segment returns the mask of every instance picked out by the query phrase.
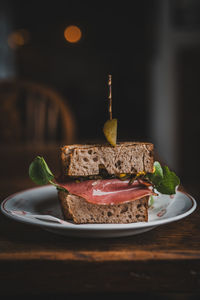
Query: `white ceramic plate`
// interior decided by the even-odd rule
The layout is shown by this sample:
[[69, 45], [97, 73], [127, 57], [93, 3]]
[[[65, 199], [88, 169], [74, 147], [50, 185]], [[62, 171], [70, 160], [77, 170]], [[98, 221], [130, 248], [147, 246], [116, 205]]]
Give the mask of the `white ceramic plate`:
[[179, 191], [172, 197], [165, 195], [161, 195], [154, 197], [154, 205], [149, 210], [149, 221], [147, 222], [132, 223], [126, 224], [75, 224], [72, 222], [67, 222], [63, 220], [62, 215], [57, 197], [57, 191], [55, 187], [48, 185], [46, 186], [22, 191], [7, 198], [2, 202], [1, 207], [2, 212], [7, 216], [17, 221], [39, 226], [44, 229], [55, 233], [68, 236], [101, 238], [110, 237], [118, 237], [139, 234], [150, 230], [161, 225], [179, 220], [191, 214], [196, 208], [196, 202], [193, 197], [185, 193]]

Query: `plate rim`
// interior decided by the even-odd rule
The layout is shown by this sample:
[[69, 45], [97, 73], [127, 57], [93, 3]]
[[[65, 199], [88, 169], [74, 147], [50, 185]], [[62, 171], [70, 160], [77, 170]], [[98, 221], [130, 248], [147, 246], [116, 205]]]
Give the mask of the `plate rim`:
[[52, 228], [64, 230], [79, 230], [97, 231], [120, 230], [139, 229], [151, 227], [155, 227], [173, 222], [180, 220], [186, 217], [191, 214], [195, 211], [197, 207], [197, 203], [193, 196], [184, 191], [177, 190], [178, 193], [182, 193], [190, 199], [191, 203], [191, 207], [185, 212], [179, 215], [165, 219], [155, 221], [145, 222], [132, 223], [114, 224], [103, 224], [99, 223], [93, 224], [77, 224], [73, 223], [65, 224], [49, 223], [43, 220], [26, 218], [25, 216], [20, 216], [14, 215], [5, 208], [6, 203], [17, 195], [42, 189], [51, 189], [56, 191], [55, 187], [51, 185], [47, 185], [43, 186], [25, 189], [10, 195], [3, 200], [0, 207], [3, 214], [8, 217], [19, 222], [46, 228]]

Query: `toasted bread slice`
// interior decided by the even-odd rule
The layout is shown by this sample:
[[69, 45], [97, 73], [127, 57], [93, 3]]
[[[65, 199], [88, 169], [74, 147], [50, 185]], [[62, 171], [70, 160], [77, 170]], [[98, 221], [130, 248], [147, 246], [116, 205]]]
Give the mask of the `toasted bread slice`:
[[61, 148], [61, 157], [62, 171], [64, 175], [75, 176], [82, 176], [99, 175], [99, 168], [103, 167], [107, 170], [108, 174], [120, 174], [122, 173], [135, 174], [143, 171], [153, 173], [153, 164], [154, 160], [153, 153], [153, 149], [154, 147], [152, 143], [136, 142], [123, 142], [125, 143], [120, 143], [113, 147], [109, 145], [75, 145], [65, 146]]
[[84, 223], [120, 223], [147, 222], [148, 220], [148, 204], [149, 196], [144, 197], [138, 200], [132, 201], [126, 203], [114, 205], [98, 205], [87, 202], [84, 198], [75, 195], [69, 194], [63, 191], [58, 191], [58, 195], [61, 205], [64, 217], [67, 220], [72, 219], [74, 222], [79, 224]]

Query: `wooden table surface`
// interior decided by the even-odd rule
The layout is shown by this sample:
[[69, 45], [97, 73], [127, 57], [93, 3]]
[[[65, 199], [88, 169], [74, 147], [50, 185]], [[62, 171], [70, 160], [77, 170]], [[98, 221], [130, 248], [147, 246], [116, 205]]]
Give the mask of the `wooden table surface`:
[[[200, 295], [200, 228], [199, 205], [196, 211], [185, 219], [158, 227], [148, 232], [138, 235], [120, 238], [96, 239], [66, 237], [54, 234], [33, 226], [16, 222], [0, 214], [0, 281], [1, 295], [21, 295], [35, 292], [52, 295], [70, 293], [116, 293], [149, 292], [194, 293]], [[12, 160], [5, 158], [9, 156], [6, 150], [3, 154], [2, 168], [0, 182], [1, 200], [13, 193], [34, 186], [26, 174], [31, 153], [27, 154], [26, 148], [26, 159], [19, 158], [25, 155], [19, 150]], [[55, 151], [51, 149], [47, 156], [49, 160]], [[14, 164], [17, 154], [19, 159]], [[19, 164], [21, 164], [21, 172]]]

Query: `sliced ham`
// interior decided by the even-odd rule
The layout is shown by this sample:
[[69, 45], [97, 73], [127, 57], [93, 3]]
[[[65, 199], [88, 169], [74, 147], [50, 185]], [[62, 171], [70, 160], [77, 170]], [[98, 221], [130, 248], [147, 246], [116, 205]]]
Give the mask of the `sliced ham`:
[[59, 186], [63, 187], [69, 191], [69, 193], [79, 196], [83, 198], [88, 202], [95, 204], [103, 205], [114, 204], [119, 204], [136, 200], [144, 197], [150, 195], [157, 195], [152, 191], [152, 187], [144, 181], [140, 180], [136, 180], [129, 186], [129, 180], [124, 181], [117, 179], [106, 179], [104, 180], [89, 180], [77, 183], [78, 182], [71, 182], [63, 183], [59, 182]]

